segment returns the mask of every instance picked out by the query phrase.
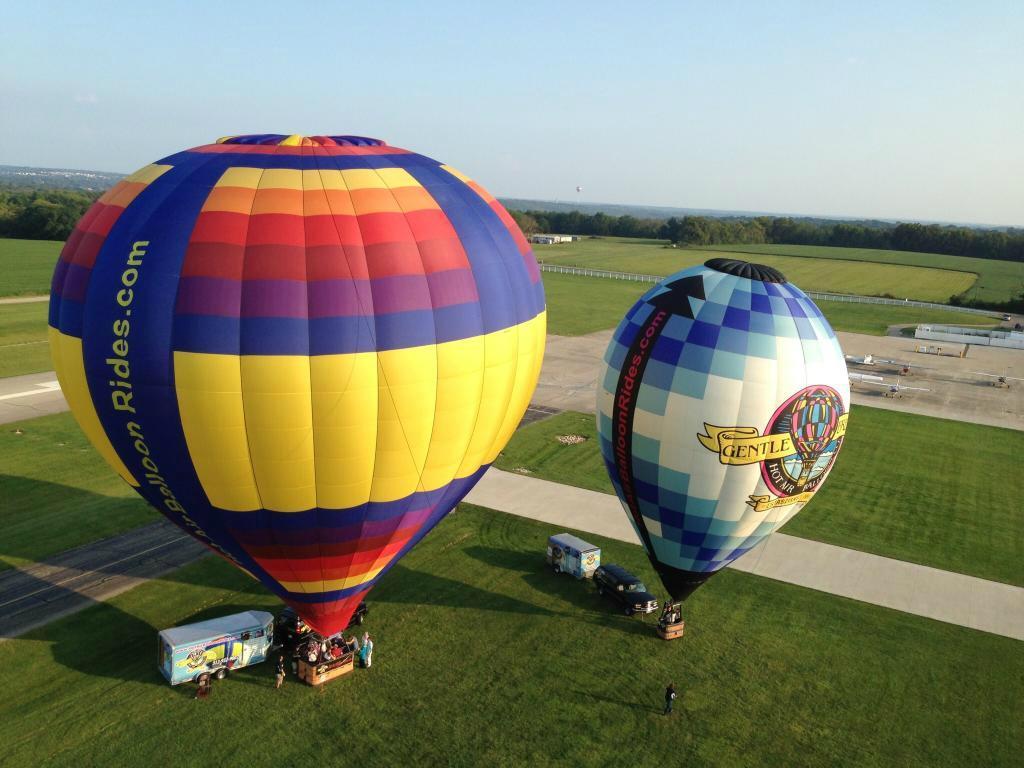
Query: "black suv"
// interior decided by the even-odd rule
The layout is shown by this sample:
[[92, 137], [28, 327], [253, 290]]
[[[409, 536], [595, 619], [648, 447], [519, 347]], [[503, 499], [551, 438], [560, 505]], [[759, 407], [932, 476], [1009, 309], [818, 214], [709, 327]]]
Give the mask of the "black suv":
[[640, 580], [618, 565], [610, 564], [600, 566], [594, 571], [593, 580], [599, 593], [618, 603], [624, 610], [626, 615], [630, 616], [636, 613], [648, 614], [658, 610], [658, 602], [654, 595], [648, 592], [646, 587]]
[[[274, 639], [274, 646], [291, 647], [303, 639], [313, 631], [296, 613], [291, 607], [286, 606], [277, 616], [275, 620]], [[347, 625], [346, 630], [362, 624], [368, 612], [365, 602], [360, 602]]]

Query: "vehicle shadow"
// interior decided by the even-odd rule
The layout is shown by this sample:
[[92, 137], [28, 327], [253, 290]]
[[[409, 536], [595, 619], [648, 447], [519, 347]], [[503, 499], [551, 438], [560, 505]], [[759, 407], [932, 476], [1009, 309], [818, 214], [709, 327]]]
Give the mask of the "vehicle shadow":
[[[145, 685], [170, 686], [157, 667], [157, 627], [109, 603], [99, 603], [89, 610], [78, 613], [66, 620], [59, 620], [31, 633], [31, 640], [51, 643], [52, 658], [57, 664], [80, 674]], [[177, 624], [185, 624], [253, 609], [253, 605], [231, 603], [209, 607], [181, 619]], [[255, 678], [267, 676], [254, 667], [230, 673], [230, 679], [237, 679], [243, 682], [265, 684]], [[192, 685], [177, 686], [186, 697], [195, 693]], [[74, 621], [73, 632], [67, 621]]]
[[584, 612], [583, 619], [587, 623], [613, 628], [628, 634], [654, 637], [654, 626], [657, 620], [649, 616], [626, 617], [613, 605], [600, 596], [589, 580], [574, 578], [567, 574], [555, 574], [547, 567], [542, 558], [532, 551], [510, 550], [484, 546], [469, 546], [463, 551], [472, 558], [493, 567], [498, 567], [519, 573], [523, 583], [542, 594], [559, 598], [564, 603]]

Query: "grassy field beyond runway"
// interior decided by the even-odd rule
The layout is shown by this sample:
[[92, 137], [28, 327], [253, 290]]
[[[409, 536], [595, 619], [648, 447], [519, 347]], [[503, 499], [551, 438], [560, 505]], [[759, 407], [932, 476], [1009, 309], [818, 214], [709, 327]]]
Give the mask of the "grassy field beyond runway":
[[[282, 690], [274, 690], [272, 663], [241, 670], [215, 685], [210, 701], [192, 701], [193, 686], [170, 688], [156, 670], [155, 635], [159, 628], [254, 608], [276, 610], [277, 602], [240, 572], [213, 557], [0, 647], [0, 736], [10, 765], [100, 766], [125, 765], [197, 766], [384, 765], [436, 766], [611, 765], [917, 766], [1008, 765], [1015, 762], [1024, 733], [1024, 657], [1017, 642], [734, 572], [719, 574], [686, 603], [687, 637], [667, 644], [653, 635], [652, 620], [627, 619], [596, 595], [589, 583], [551, 574], [542, 561], [546, 537], [558, 529], [464, 505], [386, 576], [370, 595], [367, 628], [375, 637], [374, 665], [316, 690], [288, 677]], [[648, 580], [654, 577], [640, 548], [587, 536], [603, 547], [605, 562], [619, 562]], [[681, 692], [673, 717], [661, 715], [664, 686], [673, 680]]]
[[[542, 271], [548, 306], [548, 331], [553, 334], [575, 336], [616, 327], [628, 310], [652, 285], [647, 283], [600, 278], [580, 277]], [[909, 323], [986, 324], [986, 317], [962, 312], [884, 305], [859, 304], [821, 300], [818, 305], [835, 330], [883, 336], [889, 326]], [[990, 326], [995, 322], [990, 320], [986, 325]]]
[[5, 425], [0, 438], [0, 528], [3, 532], [0, 547], [0, 569], [39, 560], [67, 549], [101, 539], [157, 519], [158, 514], [110, 469], [84, 436], [69, 412]]
[[14, 376], [50, 370], [53, 366], [50, 356], [47, 338], [48, 306], [46, 302], [0, 305], [0, 377]]
[[619, 238], [586, 239], [571, 243], [535, 247], [536, 257], [548, 263], [574, 265], [614, 271], [667, 275], [715, 257], [742, 258], [776, 267], [792, 282], [804, 290], [880, 296], [887, 295], [915, 300], [942, 302], [971, 288], [977, 277], [975, 271], [961, 271], [892, 263], [879, 263], [856, 259], [846, 260], [838, 252], [846, 249], [832, 249], [829, 258], [818, 258], [762, 253], [755, 257], [731, 251], [729, 246], [719, 249], [700, 249], [668, 248], [664, 241], [634, 240]]
[[[1024, 474], [1018, 470], [1019, 457], [1024, 450], [1024, 433], [866, 407], [853, 406], [847, 439], [826, 485], [800, 514], [782, 528], [785, 533], [871, 553], [1024, 587], [1024, 520], [1019, 502], [1024, 495]], [[519, 429], [495, 463], [497, 467], [511, 471], [527, 470], [531, 475], [608, 493], [614, 492], [601, 459], [594, 416], [567, 412]], [[563, 445], [556, 440], [557, 435], [582, 434], [588, 441], [577, 445]]]
[[[984, 259], [950, 255], [890, 250], [803, 245], [751, 245], [709, 246], [712, 250], [726, 251], [748, 260], [755, 260], [764, 256], [790, 256], [825, 259], [839, 259], [884, 264], [893, 264], [968, 272], [977, 274], [977, 279], [967, 290], [967, 299], [991, 302], [1005, 302], [1020, 295], [1024, 290], [1024, 263], [1004, 260]], [[899, 296], [899, 291], [890, 291]]]
[[0, 297], [27, 295], [44, 295], [49, 293], [52, 276], [63, 243], [58, 241], [49, 241], [0, 238]]

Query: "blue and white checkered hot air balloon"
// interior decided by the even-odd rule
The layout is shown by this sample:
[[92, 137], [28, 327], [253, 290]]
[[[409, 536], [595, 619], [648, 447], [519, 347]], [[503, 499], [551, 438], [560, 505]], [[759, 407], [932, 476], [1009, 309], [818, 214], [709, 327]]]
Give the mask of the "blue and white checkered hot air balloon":
[[714, 259], [665, 279], [645, 294], [620, 323], [606, 352], [604, 376], [598, 388], [598, 422], [603, 458], [622, 504], [672, 598], [681, 601], [715, 573], [761, 542], [799, 511], [826, 479], [844, 439], [849, 411], [849, 384], [845, 360], [834, 332], [814, 302], [773, 268], [732, 259]]

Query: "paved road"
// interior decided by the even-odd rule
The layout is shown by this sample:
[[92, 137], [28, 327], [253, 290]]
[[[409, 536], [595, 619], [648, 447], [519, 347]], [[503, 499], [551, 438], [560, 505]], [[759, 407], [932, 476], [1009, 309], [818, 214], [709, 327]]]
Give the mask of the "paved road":
[[[737, 570], [896, 610], [1024, 641], [1024, 589], [777, 533], [732, 565]], [[468, 502], [543, 522], [639, 544], [638, 539], [615, 496], [501, 471], [491, 468], [466, 498]]]
[[0, 425], [44, 415], [66, 411], [68, 407], [57, 383], [56, 374], [52, 371], [0, 379]]
[[117, 536], [77, 548], [24, 568], [0, 571], [0, 639], [16, 637], [36, 627], [113, 597], [143, 582], [170, 572], [208, 553], [207, 549], [168, 521], [162, 520]]

